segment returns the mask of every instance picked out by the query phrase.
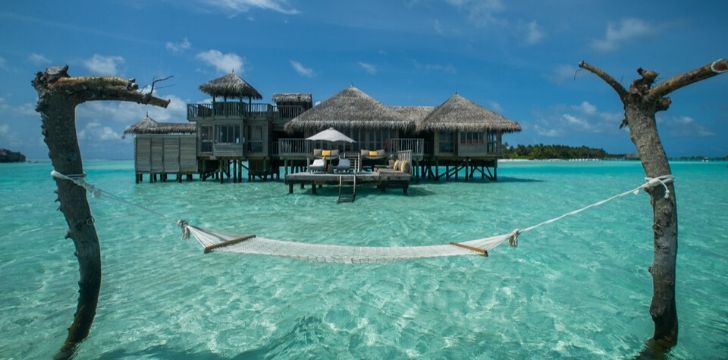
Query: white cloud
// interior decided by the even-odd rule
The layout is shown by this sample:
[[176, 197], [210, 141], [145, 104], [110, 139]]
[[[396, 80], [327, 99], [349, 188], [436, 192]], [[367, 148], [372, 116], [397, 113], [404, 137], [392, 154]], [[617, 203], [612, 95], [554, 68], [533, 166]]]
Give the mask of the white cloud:
[[176, 53], [184, 52], [185, 51], [191, 48], [191, 44], [187, 38], [185, 37], [182, 41], [178, 42], [171, 42], [169, 41], [165, 43], [165, 48], [170, 51]]
[[269, 10], [288, 15], [294, 15], [299, 13], [299, 11], [290, 5], [287, 0], [198, 0], [203, 4], [231, 14], [231, 16], [235, 16], [241, 13], [245, 13], [253, 9]]
[[537, 134], [541, 136], [548, 137], [558, 137], [562, 135], [562, 132], [556, 129], [550, 128], [545, 128], [537, 124], [533, 126], [533, 127]]
[[441, 72], [447, 74], [456, 74], [457, 70], [454, 65], [448, 64], [423, 64], [416, 61], [414, 63], [415, 69], [424, 71], [429, 72]]
[[688, 116], [682, 116], [662, 115], [662, 114], [657, 117], [658, 128], [661, 132], [665, 132], [667, 135], [675, 137], [709, 137], [717, 135], [713, 130], [701, 124], [692, 117]]
[[32, 64], [36, 66], [40, 66], [51, 63], [51, 60], [44, 56], [44, 55], [36, 53], [31, 53], [28, 58], [28, 61]]
[[103, 126], [97, 122], [89, 122], [83, 129], [78, 132], [78, 137], [80, 140], [103, 141], [113, 141], [122, 140], [121, 134], [115, 131], [109, 126]]
[[555, 67], [550, 73], [545, 75], [547, 79], [556, 84], [561, 84], [568, 80], [573, 80], [578, 70], [575, 66], [563, 64]]
[[488, 100], [486, 104], [489, 109], [497, 113], [502, 113], [504, 109], [503, 108], [500, 103], [497, 102], [493, 100]]
[[205, 52], [197, 53], [196, 58], [215, 68], [218, 72], [227, 73], [233, 71], [237, 72], [241, 74], [244, 72], [244, 67], [245, 59], [234, 53], [223, 53], [218, 50], [212, 49]]
[[6, 113], [23, 116], [36, 116], [39, 114], [35, 110], [35, 105], [31, 103], [25, 103], [18, 105], [13, 105], [8, 103], [4, 98], [0, 97], [0, 110]]
[[442, 35], [444, 34], [444, 30], [439, 20], [437, 19], [435, 19], [433, 24], [433, 28], [436, 33]]
[[593, 115], [597, 113], [597, 109], [596, 106], [595, 106], [590, 103], [586, 101], [583, 101], [580, 105], [574, 106], [572, 106], [573, 109], [578, 110], [588, 115]]
[[507, 24], [505, 20], [498, 17], [506, 8], [504, 4], [501, 0], [446, 0], [446, 2], [466, 13], [467, 13], [469, 22], [476, 26], [482, 27], [490, 25], [502, 25]]
[[375, 65], [367, 63], [361, 62], [356, 63], [366, 72], [371, 75], [375, 75], [378, 71], [377, 67]]
[[0, 135], [5, 135], [9, 133], [9, 126], [6, 124], [0, 124]]
[[537, 134], [541, 136], [551, 137], [564, 136], [584, 136], [588, 134], [601, 134], [598, 136], [603, 136], [616, 135], [623, 136], [619, 126], [623, 117], [623, 112], [615, 111], [616, 112], [601, 111], [594, 105], [586, 101], [584, 101], [579, 104], [570, 106], [562, 105], [553, 106], [535, 115], [534, 128]]
[[0, 57], [0, 69], [7, 70], [8, 70], [7, 64], [7, 60], [1, 56]]
[[535, 44], [541, 41], [545, 37], [545, 33], [539, 24], [535, 21], [532, 21], [526, 25], [526, 32], [524, 40], [526, 44], [531, 45]]
[[652, 27], [646, 22], [640, 19], [634, 18], [626, 18], [621, 20], [619, 24], [611, 23], [607, 25], [606, 33], [604, 39], [596, 39], [592, 41], [592, 47], [600, 51], [607, 52], [615, 50], [625, 43], [633, 39], [646, 36], [652, 34], [654, 31]]
[[315, 76], [315, 74], [312, 68], [305, 67], [304, 65], [299, 62], [294, 60], [290, 60], [290, 63], [293, 69], [301, 76], [310, 78]]
[[94, 54], [91, 58], [82, 61], [86, 68], [93, 73], [101, 75], [116, 75], [118, 72], [118, 66], [125, 62], [124, 58], [120, 56], [106, 56], [98, 54]]
[[583, 119], [570, 114], [562, 114], [562, 118], [570, 125], [578, 126], [579, 127], [584, 130], [590, 130], [591, 126], [587, 121]]

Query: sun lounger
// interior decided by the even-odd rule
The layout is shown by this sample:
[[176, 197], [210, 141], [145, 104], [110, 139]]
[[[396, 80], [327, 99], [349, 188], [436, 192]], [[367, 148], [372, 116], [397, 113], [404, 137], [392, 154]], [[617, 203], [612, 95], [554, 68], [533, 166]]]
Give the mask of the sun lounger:
[[312, 163], [308, 166], [308, 171], [313, 173], [314, 172], [324, 172], [325, 170], [325, 161], [322, 159], [314, 159]]
[[339, 159], [339, 161], [335, 169], [337, 173], [338, 172], [350, 172], [351, 170], [351, 161], [348, 159]]

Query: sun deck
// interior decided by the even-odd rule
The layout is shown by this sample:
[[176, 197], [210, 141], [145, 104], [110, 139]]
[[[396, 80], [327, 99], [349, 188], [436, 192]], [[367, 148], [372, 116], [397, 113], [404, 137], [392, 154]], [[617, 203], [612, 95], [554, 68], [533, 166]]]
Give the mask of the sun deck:
[[390, 187], [402, 188], [406, 195], [411, 181], [412, 175], [407, 173], [390, 171], [376, 171], [374, 172], [344, 173], [310, 173], [306, 172], [290, 174], [286, 175], [284, 182], [289, 188], [289, 193], [293, 193], [293, 185], [300, 184], [302, 188], [307, 184], [312, 186], [312, 193], [317, 194], [317, 185], [331, 185], [342, 186], [342, 183], [349, 187], [353, 183], [358, 185], [367, 184], [373, 184], [383, 190]]

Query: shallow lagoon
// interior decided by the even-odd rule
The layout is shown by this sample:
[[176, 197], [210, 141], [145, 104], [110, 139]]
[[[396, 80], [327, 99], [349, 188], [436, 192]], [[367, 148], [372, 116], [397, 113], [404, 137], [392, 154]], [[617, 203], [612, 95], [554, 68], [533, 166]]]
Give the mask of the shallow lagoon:
[[[543, 357], [548, 358], [622, 358], [636, 355], [653, 330], [648, 311], [652, 286], [648, 268], [652, 257], [651, 211], [647, 197], [641, 193], [521, 236], [519, 248], [498, 247], [489, 257], [456, 257], [371, 265], [318, 264], [278, 258], [232, 254], [203, 254], [195, 242], [181, 240], [174, 223], [102, 198], [90, 200], [102, 247], [103, 279], [99, 309], [90, 335], [80, 348], [79, 358], [344, 358], [438, 357], [455, 358]], [[316, 196], [297, 188], [291, 196], [282, 182], [227, 184], [211, 182], [134, 184], [132, 162], [88, 162], [88, 180], [113, 193], [200, 226], [302, 241], [380, 246], [430, 244], [475, 239], [527, 226], [639, 185], [644, 175], [638, 162], [522, 162], [501, 164], [498, 183], [469, 182], [423, 183], [411, 187], [409, 197], [396, 190], [359, 189], [356, 203], [336, 205], [337, 189], [325, 188]], [[49, 163], [0, 165], [0, 309], [0, 358], [46, 358], [61, 345], [75, 309], [78, 271], [71, 240], [64, 240], [65, 223], [55, 204]], [[724, 163], [684, 163], [674, 163], [679, 210], [678, 307], [681, 327], [679, 345], [672, 351], [672, 358], [721, 358], [728, 348], [728, 165]]]

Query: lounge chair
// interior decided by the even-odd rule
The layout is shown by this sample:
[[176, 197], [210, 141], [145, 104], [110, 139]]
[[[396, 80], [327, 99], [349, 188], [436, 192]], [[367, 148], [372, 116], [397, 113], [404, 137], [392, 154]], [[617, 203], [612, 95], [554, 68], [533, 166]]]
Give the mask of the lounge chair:
[[339, 159], [339, 161], [335, 169], [336, 172], [350, 172], [351, 170], [351, 161], [348, 159], [341, 158], [343, 159]]
[[325, 161], [322, 159], [314, 159], [312, 163], [308, 166], [308, 171], [312, 173], [317, 172], [324, 172], [325, 170]]

